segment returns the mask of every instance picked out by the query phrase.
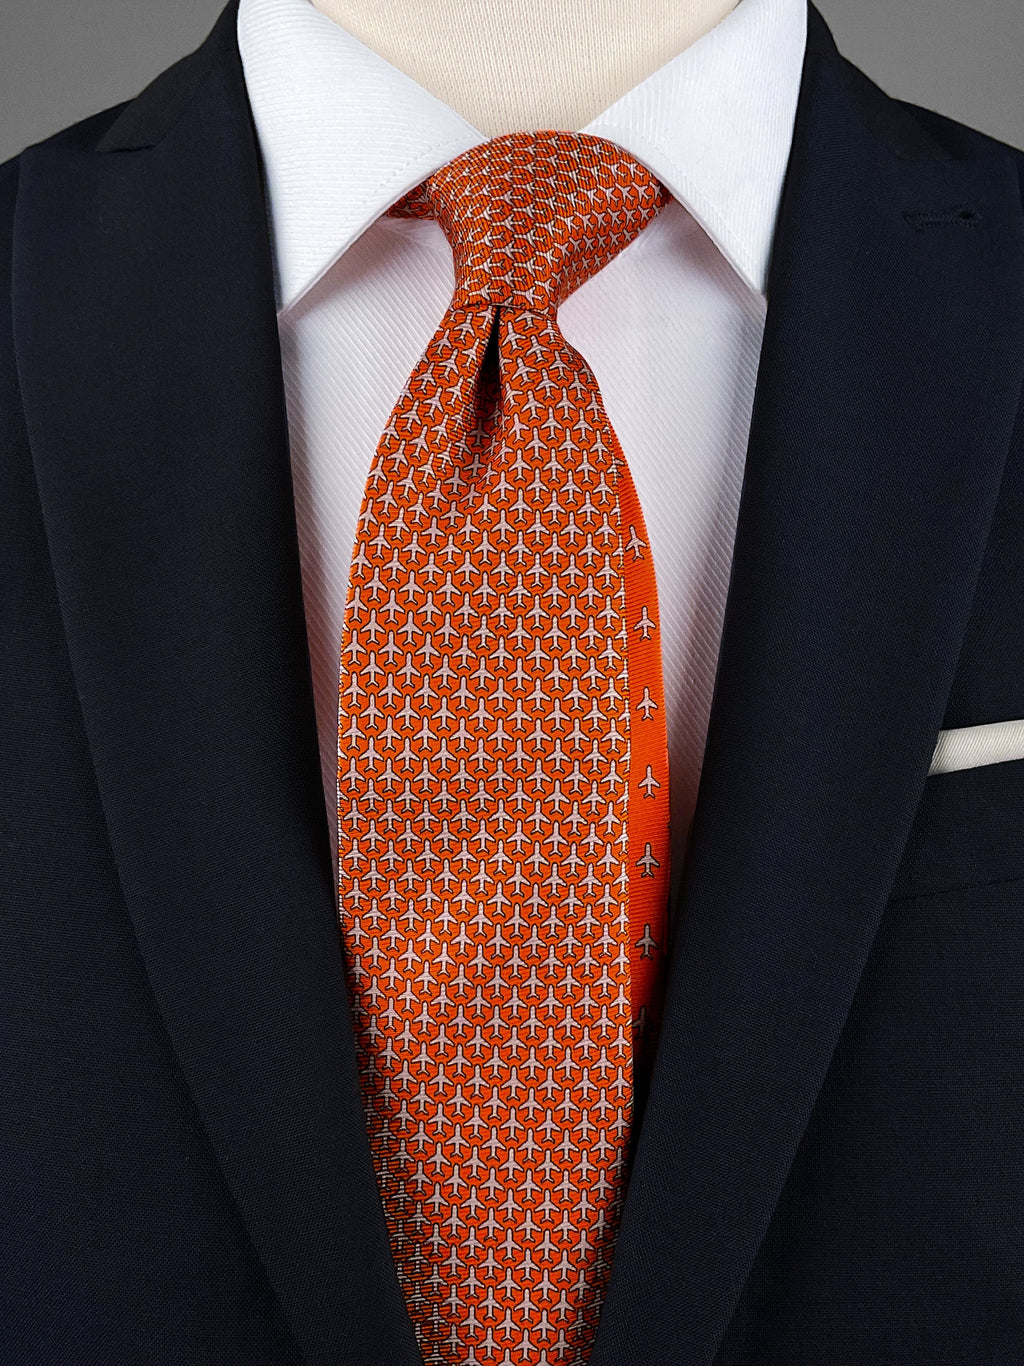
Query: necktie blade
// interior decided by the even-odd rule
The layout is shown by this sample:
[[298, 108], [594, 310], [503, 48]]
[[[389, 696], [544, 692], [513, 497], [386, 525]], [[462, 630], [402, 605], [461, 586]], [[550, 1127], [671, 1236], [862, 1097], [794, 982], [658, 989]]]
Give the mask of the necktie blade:
[[634, 1042], [650, 1050], [658, 1007], [668, 879], [667, 765], [655, 585], [639, 503], [592, 371], [557, 329], [557, 303], [634, 239], [666, 200], [652, 175], [613, 144], [582, 135], [543, 132], [493, 140], [449, 163], [397, 206], [396, 212], [438, 216], [451, 240], [458, 274], [452, 304], [400, 397], [369, 473], [352, 565], [339, 676], [339, 904], [369, 1134], [395, 1258], [426, 1363], [583, 1363], [600, 1310], [625, 1190], [633, 1097]]

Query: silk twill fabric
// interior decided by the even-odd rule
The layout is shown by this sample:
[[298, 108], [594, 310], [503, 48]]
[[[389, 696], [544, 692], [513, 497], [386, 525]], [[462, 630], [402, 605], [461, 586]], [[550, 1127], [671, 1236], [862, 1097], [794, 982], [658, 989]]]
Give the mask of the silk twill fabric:
[[656, 586], [640, 505], [591, 369], [557, 329], [558, 304], [634, 239], [668, 202], [664, 185], [628, 153], [600, 137], [551, 131], [498, 137], [455, 158], [391, 207], [393, 216], [434, 216], [450, 239], [457, 272], [453, 302], [397, 403], [368, 477], [352, 566], [339, 678], [338, 773], [339, 903], [368, 1130], [396, 1264], [426, 1363], [583, 1363], [595, 1331], [625, 1189], [635, 1068], [654, 1048], [662, 983], [669, 862], [668, 777]]

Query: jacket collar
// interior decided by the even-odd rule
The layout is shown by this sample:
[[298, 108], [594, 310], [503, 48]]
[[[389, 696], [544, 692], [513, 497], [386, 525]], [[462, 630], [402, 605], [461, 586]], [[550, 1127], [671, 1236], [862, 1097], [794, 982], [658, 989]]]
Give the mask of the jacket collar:
[[[304, 1357], [315, 1366], [416, 1366], [419, 1356], [390, 1253], [366, 1137], [339, 943], [303, 616], [271, 262], [260, 161], [235, 39], [237, 0], [231, 0], [204, 45], [124, 107], [96, 146], [60, 136], [22, 154], [15, 227], [14, 303], [17, 364], [66, 637], [121, 886], [158, 1005], [202, 1121]], [[1004, 148], [958, 129], [947, 146], [841, 59], [812, 7], [796, 128], [771, 269], [767, 323], [701, 787], [673, 935], [667, 1005], [648, 1102], [638, 1097], [638, 1147], [591, 1366], [706, 1366], [713, 1358], [785, 1181], [857, 988], [929, 769], [996, 500], [1024, 370], [1024, 228], [1015, 164]]]

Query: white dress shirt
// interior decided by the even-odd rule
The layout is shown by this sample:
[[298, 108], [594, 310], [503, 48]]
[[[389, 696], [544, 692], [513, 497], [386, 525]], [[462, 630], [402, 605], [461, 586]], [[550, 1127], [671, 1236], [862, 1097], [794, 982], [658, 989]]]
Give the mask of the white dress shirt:
[[[791, 141], [806, 39], [806, 0], [742, 0], [724, 21], [580, 129], [616, 142], [662, 179], [673, 199], [631, 244], [560, 306], [557, 323], [593, 369], [638, 491], [653, 552], [660, 607], [670, 772], [673, 893], [678, 881], [703, 758], [765, 315], [768, 264]], [[391, 411], [452, 298], [454, 278], [451, 249], [434, 220], [385, 218], [385, 210], [435, 169], [487, 138], [447, 106], [305, 0], [240, 0], [237, 38], [265, 172], [305, 608], [328, 819], [335, 856], [338, 674], [349, 566], [366, 475]]]

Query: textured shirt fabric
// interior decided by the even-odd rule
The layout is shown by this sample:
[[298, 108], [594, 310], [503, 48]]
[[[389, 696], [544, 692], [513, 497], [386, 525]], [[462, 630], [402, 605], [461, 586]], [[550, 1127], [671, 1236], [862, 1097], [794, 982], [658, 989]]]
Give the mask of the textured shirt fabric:
[[[806, 0], [742, 0], [723, 22], [580, 129], [614, 141], [646, 165], [666, 186], [673, 199], [634, 242], [560, 305], [558, 326], [592, 366], [635, 481], [652, 545], [660, 605], [671, 789], [673, 890], [677, 884], [698, 785], [711, 701], [764, 322], [768, 264], [792, 135], [806, 39]], [[451, 301], [455, 281], [451, 248], [436, 221], [387, 217], [387, 209], [438, 167], [487, 138], [450, 108], [304, 0], [240, 0], [237, 39], [265, 171], [305, 608], [328, 820], [335, 857], [339, 646], [357, 518], [370, 463], [396, 401]]]

